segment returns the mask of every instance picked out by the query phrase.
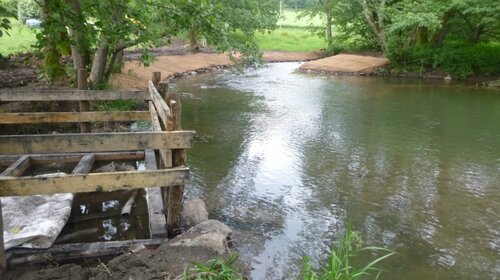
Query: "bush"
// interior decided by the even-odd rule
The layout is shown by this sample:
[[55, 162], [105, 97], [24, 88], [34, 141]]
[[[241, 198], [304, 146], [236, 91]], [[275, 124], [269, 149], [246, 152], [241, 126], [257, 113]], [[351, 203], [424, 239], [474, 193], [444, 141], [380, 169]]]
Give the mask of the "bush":
[[415, 71], [419, 69], [423, 71], [435, 69], [442, 69], [445, 73], [461, 79], [466, 78], [472, 75], [500, 75], [500, 43], [494, 43], [471, 44], [461, 43], [449, 43], [439, 48], [423, 47], [416, 47], [404, 49], [398, 53], [389, 53], [389, 58], [395, 67], [411, 71]]
[[40, 15], [40, 7], [36, 0], [20, 0], [18, 1], [17, 12], [17, 16], [19, 21], [23, 23], [28, 19], [32, 18], [37, 19], [39, 19]]
[[16, 17], [17, 15], [17, 0], [0, 0], [0, 16], [5, 17]]

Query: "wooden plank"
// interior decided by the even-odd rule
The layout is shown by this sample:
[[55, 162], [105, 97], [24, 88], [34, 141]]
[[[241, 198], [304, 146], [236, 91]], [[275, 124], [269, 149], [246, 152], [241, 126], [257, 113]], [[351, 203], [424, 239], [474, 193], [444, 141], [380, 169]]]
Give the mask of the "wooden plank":
[[152, 101], [153, 101], [155, 107], [158, 115], [159, 116], [162, 123], [163, 123], [164, 127], [167, 127], [168, 121], [170, 114], [170, 109], [167, 104], [166, 102], [159, 93], [151, 80], [148, 83]]
[[[67, 153], [63, 154], [29, 154], [30, 158], [33, 164], [48, 164], [56, 162], [63, 163], [75, 163], [79, 162], [82, 157], [86, 155], [86, 153]], [[94, 153], [95, 161], [125, 161], [144, 160], [144, 151], [128, 151], [126, 152], [108, 152]], [[8, 166], [15, 162], [21, 155], [0, 155], [0, 166]]]
[[[85, 69], [77, 69], [77, 86], [79, 90], [86, 90], [88, 89], [87, 80], [87, 73]], [[87, 133], [91, 132], [91, 124], [87, 122], [81, 122], [79, 125], [81, 134], [82, 133]], [[89, 101], [79, 101], [79, 112], [86, 112], [90, 110], [90, 105]]]
[[138, 240], [116, 241], [112, 241], [89, 243], [80, 243], [53, 245], [50, 249], [37, 249], [13, 248], [8, 251], [9, 259], [9, 267], [14, 268], [22, 265], [33, 264], [44, 264], [54, 262], [54, 261], [59, 263], [84, 259], [99, 258], [113, 256], [129, 252], [133, 252], [144, 247], [149, 248], [156, 248], [166, 241], [162, 239], [136, 239]]
[[0, 176], [19, 176], [23, 174], [31, 165], [31, 161], [29, 156], [25, 155], [21, 157], [16, 161], [0, 174]]
[[151, 100], [150, 93], [147, 91], [137, 91], [115, 90], [75, 90], [71, 89], [65, 90], [38, 90], [33, 89], [29, 90], [0, 90], [0, 102], [27, 101], [78, 101], [82, 100], [84, 101], [107, 100], [120, 100], [124, 99], [133, 100]]
[[122, 111], [120, 112], [53, 112], [31, 113], [4, 113], [0, 114], [0, 124], [14, 124], [37, 123], [60, 123], [83, 122], [96, 122], [121, 121], [150, 120], [150, 111]]
[[90, 172], [93, 166], [95, 160], [95, 156], [93, 154], [89, 154], [84, 156], [83, 156], [75, 168], [73, 169], [72, 174], [78, 175], [79, 174], [86, 174]]
[[163, 170], [130, 171], [124, 172], [100, 173], [92, 173], [84, 175], [66, 175], [54, 177], [0, 177], [0, 196], [14, 196], [37, 195], [63, 193], [96, 192], [105, 192], [119, 190], [127, 190], [160, 186], [172, 186], [186, 183], [189, 178], [189, 168], [186, 167]]
[[175, 132], [126, 132], [104, 133], [70, 134], [19, 135], [14, 135], [0, 136], [0, 154], [17, 154], [81, 152], [121, 151], [134, 150], [173, 148], [179, 149], [192, 147], [194, 139], [194, 131], [177, 131]]
[[[168, 235], [166, 224], [166, 219], [164, 213], [164, 208], [161, 189], [158, 187], [153, 188], [145, 188], [148, 208], [149, 222], [150, 230], [150, 234], [151, 238], [162, 237], [167, 237]], [[145, 162], [146, 170], [157, 170], [157, 165], [156, 158], [155, 154], [153, 150], [145, 150]]]
[[[162, 163], [161, 168], [168, 168], [172, 167], [172, 151], [169, 149], [159, 149], [160, 158], [161, 162]], [[152, 123], [153, 131], [162, 131], [162, 128], [160, 122], [159, 122], [157, 113], [155, 108], [153, 104], [150, 100], [149, 104], [150, 116]]]

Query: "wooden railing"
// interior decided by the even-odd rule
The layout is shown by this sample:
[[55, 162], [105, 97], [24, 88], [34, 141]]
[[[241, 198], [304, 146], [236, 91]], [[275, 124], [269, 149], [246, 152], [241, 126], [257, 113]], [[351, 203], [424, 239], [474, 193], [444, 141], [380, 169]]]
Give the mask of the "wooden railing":
[[[149, 91], [131, 91], [111, 90], [105, 91], [83, 90], [0, 90], [0, 102], [37, 101], [85, 101], [130, 99], [148, 102], [149, 111], [95, 112], [49, 112], [27, 113], [0, 113], [0, 124], [5, 125], [15, 124], [64, 123], [88, 123], [97, 122], [150, 120], [152, 124], [152, 132], [125, 132], [13, 135], [0, 135], [0, 196], [18, 196], [63, 193], [98, 192], [147, 188], [151, 236], [162, 236], [168, 233], [174, 234], [180, 227], [180, 217], [184, 187], [189, 177], [189, 168], [185, 167], [186, 162], [185, 149], [193, 146], [195, 132], [181, 130], [180, 97], [175, 95], [168, 95], [165, 91], [159, 92], [157, 86], [163, 89], [167, 87], [159, 85], [159, 74], [154, 75], [155, 82], [150, 81], [148, 85]], [[144, 160], [147, 170], [137, 171], [98, 173], [90, 173], [95, 162], [111, 160]], [[25, 172], [35, 164], [72, 162], [77, 163], [71, 174], [52, 176], [26, 176]], [[3, 260], [3, 242], [0, 241], [0, 268]], [[0, 232], [2, 232], [2, 223], [0, 218]]]

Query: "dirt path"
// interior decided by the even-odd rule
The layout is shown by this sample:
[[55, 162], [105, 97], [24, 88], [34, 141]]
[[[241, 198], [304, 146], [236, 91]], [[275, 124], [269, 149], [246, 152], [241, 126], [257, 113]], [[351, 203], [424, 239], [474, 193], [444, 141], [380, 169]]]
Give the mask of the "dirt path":
[[[159, 56], [155, 62], [150, 66], [146, 67], [139, 65], [138, 61], [126, 61], [122, 73], [114, 75], [112, 79], [113, 86], [122, 89], [137, 89], [141, 90], [146, 89], [147, 81], [151, 79], [152, 73], [156, 71], [161, 71], [163, 79], [174, 76], [179, 76], [187, 72], [195, 71], [202, 72], [216, 66], [226, 66], [232, 63], [226, 54], [206, 53], [197, 53], [195, 54], [173, 55]], [[273, 51], [264, 53], [264, 60], [268, 62], [306, 61], [320, 58], [319, 54], [312, 52], [283, 52]]]
[[301, 70], [309, 70], [317, 72], [321, 72], [322, 71], [330, 73], [344, 73], [357, 74], [362, 73], [369, 74], [374, 72], [378, 68], [389, 64], [389, 60], [383, 57], [366, 56], [346, 54], [340, 54], [334, 56], [307, 62], [303, 64], [298, 68]]

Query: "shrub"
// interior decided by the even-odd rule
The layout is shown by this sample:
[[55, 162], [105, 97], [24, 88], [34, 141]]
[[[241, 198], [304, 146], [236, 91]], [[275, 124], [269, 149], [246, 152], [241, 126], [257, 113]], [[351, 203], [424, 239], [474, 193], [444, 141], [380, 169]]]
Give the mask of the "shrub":
[[18, 1], [17, 14], [18, 20], [23, 23], [28, 19], [32, 18], [37, 19], [40, 17], [40, 7], [37, 1], [33, 0], [20, 0]]
[[[373, 247], [363, 247], [363, 243], [358, 232], [352, 231], [348, 228], [346, 234], [338, 243], [338, 245], [332, 248], [327, 264], [318, 271], [313, 268], [307, 256], [304, 259], [303, 267], [300, 275], [302, 280], [349, 280], [360, 279], [367, 276], [373, 276], [373, 279], [377, 279], [382, 271], [383, 270], [375, 266], [385, 259], [395, 254], [394, 252], [383, 248]], [[384, 252], [383, 255], [365, 265], [360, 265], [355, 262], [357, 257], [365, 252]]]
[[0, 16], [7, 17], [16, 17], [17, 15], [17, 0], [0, 0]]

